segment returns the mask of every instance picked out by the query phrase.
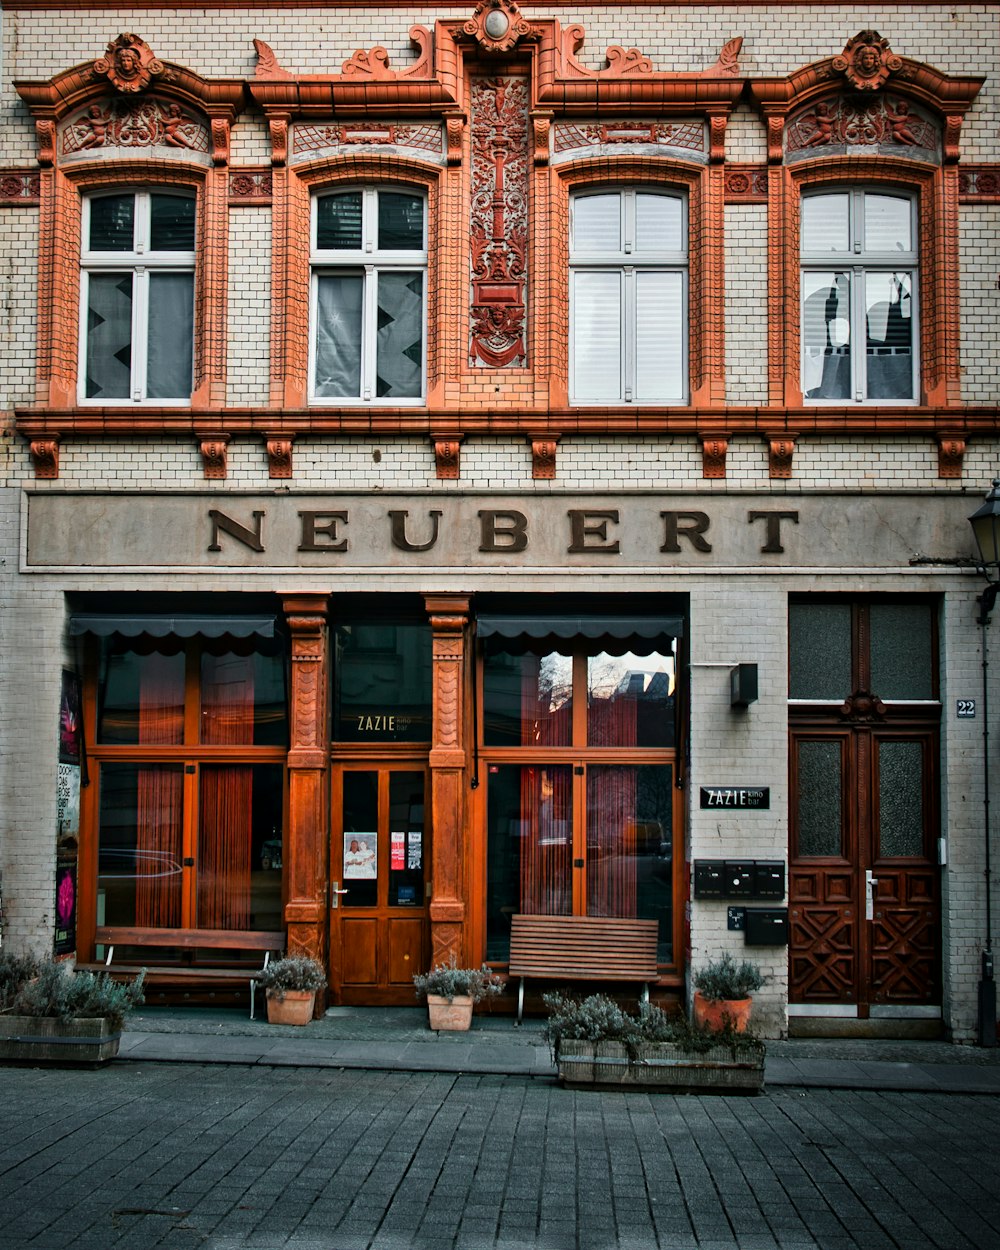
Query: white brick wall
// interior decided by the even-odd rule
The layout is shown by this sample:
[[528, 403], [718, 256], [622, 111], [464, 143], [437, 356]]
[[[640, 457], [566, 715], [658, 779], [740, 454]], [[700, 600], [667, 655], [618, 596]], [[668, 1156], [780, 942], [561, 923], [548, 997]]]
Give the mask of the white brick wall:
[[238, 206], [230, 211], [229, 308], [227, 347], [227, 403], [233, 406], [266, 406], [269, 399], [269, 372], [271, 293], [271, 214], [268, 208], [253, 206]]

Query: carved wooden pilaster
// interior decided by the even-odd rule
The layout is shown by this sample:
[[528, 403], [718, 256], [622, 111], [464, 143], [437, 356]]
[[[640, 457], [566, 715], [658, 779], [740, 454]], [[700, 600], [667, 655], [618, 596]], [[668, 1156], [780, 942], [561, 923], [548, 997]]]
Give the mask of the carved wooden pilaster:
[[556, 468], [557, 438], [531, 436], [532, 458], [532, 479], [551, 480], [556, 478]]
[[204, 479], [217, 480], [226, 478], [228, 469], [228, 443], [231, 435], [218, 432], [204, 432], [195, 434], [198, 441], [203, 464]]
[[957, 479], [962, 478], [964, 454], [968, 443], [964, 434], [942, 432], [937, 435], [938, 447], [938, 476], [942, 478]]
[[[287, 927], [287, 952], [325, 961], [327, 925], [326, 907], [328, 848], [328, 751], [327, 694], [329, 655], [326, 595], [298, 595], [285, 597], [283, 605], [291, 641], [289, 705], [290, 745], [288, 756], [288, 804], [286, 840], [287, 894], [284, 916]], [[318, 1002], [320, 1012], [325, 1004]]]
[[35, 477], [39, 479], [57, 479], [59, 475], [59, 440], [56, 436], [42, 439], [31, 440], [30, 451], [34, 467]]
[[465, 787], [466, 765], [465, 683], [466, 631], [469, 614], [469, 599], [462, 596], [427, 596], [425, 602], [432, 629], [433, 663], [433, 708], [432, 741], [430, 755], [432, 811], [433, 815], [431, 929], [433, 963], [447, 962], [453, 955], [460, 964], [472, 955], [464, 950], [464, 925], [466, 910], [463, 891], [465, 855]]
[[292, 448], [294, 436], [281, 432], [267, 432], [265, 437], [268, 459], [269, 475], [270, 479], [290, 479], [293, 475]]
[[460, 473], [460, 452], [461, 436], [452, 435], [445, 437], [433, 436], [437, 479], [452, 480], [459, 478]]
[[769, 477], [775, 479], [790, 479], [792, 475], [792, 464], [797, 434], [785, 432], [764, 434], [769, 446]]
[[729, 433], [702, 433], [700, 436], [702, 444], [703, 477], [707, 479], [720, 479], [726, 477], [726, 460], [729, 442]]

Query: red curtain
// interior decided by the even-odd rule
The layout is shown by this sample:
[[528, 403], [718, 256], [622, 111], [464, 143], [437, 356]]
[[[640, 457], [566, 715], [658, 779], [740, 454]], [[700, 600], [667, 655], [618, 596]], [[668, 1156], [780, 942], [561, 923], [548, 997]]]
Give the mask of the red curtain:
[[[591, 766], [588, 771], [587, 816], [587, 912], [592, 916], [634, 917], [636, 913], [636, 767], [619, 766]], [[642, 675], [630, 676], [628, 684], [617, 688], [606, 698], [591, 697], [588, 709], [588, 734], [592, 744], [627, 747], [636, 745], [638, 697], [641, 693]]]
[[[135, 921], [139, 927], [177, 927], [181, 919], [180, 867], [183, 777], [178, 767], [155, 766], [138, 770]], [[153, 653], [143, 656], [140, 673], [139, 708], [139, 743], [145, 745], [176, 745], [183, 741], [184, 679], [184, 657]]]
[[[522, 767], [520, 810], [520, 911], [525, 914], [570, 914], [572, 909], [572, 772], [568, 766], [538, 766]], [[568, 699], [555, 709], [551, 705], [551, 691], [542, 688], [541, 677], [542, 656], [527, 655], [523, 657], [521, 735], [522, 746], [566, 745], [571, 742], [572, 700]]]
[[[198, 926], [206, 928], [248, 929], [251, 915], [252, 769], [248, 764], [201, 768], [198, 873]], [[202, 742], [215, 745], [247, 745], [253, 742], [254, 712], [254, 657], [228, 654], [219, 657], [204, 655], [202, 673]]]

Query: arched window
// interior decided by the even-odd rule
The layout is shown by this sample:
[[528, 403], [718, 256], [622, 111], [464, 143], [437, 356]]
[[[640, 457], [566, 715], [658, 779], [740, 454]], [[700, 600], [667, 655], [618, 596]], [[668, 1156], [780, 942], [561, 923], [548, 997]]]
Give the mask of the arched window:
[[147, 189], [86, 196], [83, 207], [79, 397], [81, 403], [188, 403], [191, 397], [194, 329], [194, 280], [196, 201], [193, 196], [174, 190]]
[[318, 196], [313, 201], [312, 244], [312, 288], [310, 397], [313, 401], [405, 403], [423, 400], [425, 388], [426, 293], [427, 245], [425, 196], [415, 191], [368, 187]]
[[687, 403], [687, 215], [685, 198], [674, 194], [632, 188], [609, 192], [580, 192], [571, 201], [570, 278], [571, 302], [570, 400], [580, 403]]
[[908, 194], [853, 188], [804, 195], [801, 208], [801, 383], [805, 401], [871, 403], [914, 402], [917, 397], [917, 253], [915, 200]]

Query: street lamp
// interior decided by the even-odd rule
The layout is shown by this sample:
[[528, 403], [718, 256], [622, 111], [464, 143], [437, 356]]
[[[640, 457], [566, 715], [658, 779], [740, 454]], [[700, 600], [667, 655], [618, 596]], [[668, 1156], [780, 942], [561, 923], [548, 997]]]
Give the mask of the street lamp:
[[980, 1047], [995, 1047], [997, 1043], [996, 1021], [997, 1017], [992, 945], [990, 841], [990, 785], [987, 628], [1000, 588], [1000, 477], [993, 480], [991, 490], [984, 503], [969, 519], [979, 551], [979, 570], [988, 583], [976, 600], [980, 610], [976, 621], [982, 629], [983, 721], [984, 765], [983, 774], [984, 812], [984, 854], [986, 939], [981, 959], [981, 975], [978, 988], [978, 1023], [979, 1043]]

